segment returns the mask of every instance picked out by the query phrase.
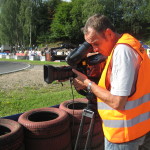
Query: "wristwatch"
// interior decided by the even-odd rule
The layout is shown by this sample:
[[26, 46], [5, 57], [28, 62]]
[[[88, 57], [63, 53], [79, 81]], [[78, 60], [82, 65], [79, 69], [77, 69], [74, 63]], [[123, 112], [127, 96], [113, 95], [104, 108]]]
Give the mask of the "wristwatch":
[[91, 88], [91, 86], [93, 82], [89, 82], [87, 88], [88, 92], [92, 93]]

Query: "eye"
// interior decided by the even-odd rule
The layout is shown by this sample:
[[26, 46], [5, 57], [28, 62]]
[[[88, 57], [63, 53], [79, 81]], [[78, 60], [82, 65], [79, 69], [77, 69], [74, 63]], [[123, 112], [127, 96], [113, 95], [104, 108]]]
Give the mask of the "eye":
[[93, 47], [98, 47], [100, 45], [97, 43], [93, 43], [93, 45], [92, 43]]

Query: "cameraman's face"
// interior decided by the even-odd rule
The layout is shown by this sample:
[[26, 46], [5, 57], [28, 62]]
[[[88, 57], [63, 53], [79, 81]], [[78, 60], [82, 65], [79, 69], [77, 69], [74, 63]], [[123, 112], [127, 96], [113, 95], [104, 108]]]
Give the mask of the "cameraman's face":
[[93, 47], [94, 52], [98, 52], [106, 56], [109, 56], [115, 44], [114, 36], [112, 31], [109, 29], [104, 30], [106, 31], [101, 32], [97, 32], [92, 28], [88, 28], [88, 31], [86, 35], [85, 33], [85, 39], [88, 43], [92, 45]]

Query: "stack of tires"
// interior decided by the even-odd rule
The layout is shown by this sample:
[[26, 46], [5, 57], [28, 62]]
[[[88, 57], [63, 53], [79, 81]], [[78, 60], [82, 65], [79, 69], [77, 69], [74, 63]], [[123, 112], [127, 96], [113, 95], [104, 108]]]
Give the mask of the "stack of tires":
[[50, 107], [52, 108], [46, 108], [34, 109], [30, 111], [24, 113], [19, 117], [18, 122], [24, 126], [25, 132], [24, 130], [25, 138], [25, 149], [28, 150], [71, 150], [71, 143], [70, 124], [69, 115], [65, 111], [58, 109], [60, 108], [56, 108]]
[[0, 119], [0, 150], [24, 150], [24, 146], [23, 139], [24, 138], [23, 129], [21, 125], [17, 122], [9, 119]]
[[[78, 99], [65, 101], [60, 104], [59, 108], [69, 113], [71, 124], [71, 130], [72, 148], [74, 149], [77, 136], [81, 120], [83, 111], [87, 106], [88, 100], [84, 98], [80, 98]], [[92, 135], [90, 149], [88, 146], [88, 149], [95, 150], [103, 150], [104, 148], [104, 137], [102, 129], [102, 123], [100, 118], [98, 114], [97, 116], [97, 111], [94, 116], [94, 125]], [[78, 149], [83, 150], [84, 150], [85, 145], [87, 136], [87, 131], [88, 131], [91, 119], [87, 117], [86, 116], [83, 127], [82, 136], [79, 143]]]
[[[87, 108], [88, 99], [83, 98], [78, 99], [65, 101], [60, 104], [59, 108], [49, 107], [51, 108], [44, 108], [34, 109], [24, 113], [19, 117], [18, 122], [12, 120], [6, 119], [0, 119], [0, 150], [70, 150], [74, 149], [79, 128], [82, 116], [83, 110]], [[102, 124], [101, 120], [99, 116], [96, 111], [94, 118], [94, 126], [93, 131], [91, 137], [91, 143], [88, 149], [93, 150], [103, 150], [104, 141], [104, 137], [102, 129]], [[84, 122], [82, 134], [78, 147], [79, 150], [84, 150], [88, 131], [91, 120], [87, 116]]]

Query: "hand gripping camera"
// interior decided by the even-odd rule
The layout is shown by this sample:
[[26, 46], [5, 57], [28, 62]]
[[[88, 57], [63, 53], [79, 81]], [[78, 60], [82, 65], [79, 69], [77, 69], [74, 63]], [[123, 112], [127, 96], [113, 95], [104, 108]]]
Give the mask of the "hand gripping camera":
[[89, 43], [85, 42], [81, 45], [81, 46], [75, 49], [66, 57], [66, 61], [69, 66], [55, 67], [51, 65], [44, 65], [44, 81], [48, 83], [49, 84], [56, 80], [66, 80], [72, 77], [74, 78], [77, 76], [72, 72], [72, 68], [73, 68], [79, 71], [88, 76], [89, 79], [91, 77], [87, 75], [87, 66], [95, 65], [105, 61], [107, 58], [107, 57], [99, 53], [88, 57], [87, 56], [88, 53], [92, 53], [93, 49], [91, 45]]

